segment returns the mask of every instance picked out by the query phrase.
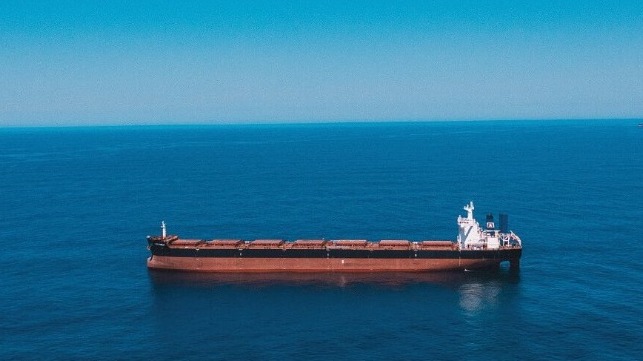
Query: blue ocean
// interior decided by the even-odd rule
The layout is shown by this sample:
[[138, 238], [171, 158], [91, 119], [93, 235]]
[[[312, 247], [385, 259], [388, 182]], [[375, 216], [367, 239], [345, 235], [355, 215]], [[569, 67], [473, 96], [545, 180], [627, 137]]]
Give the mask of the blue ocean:
[[[41, 128], [0, 128], [0, 240], [3, 245], [0, 260], [0, 359], [105, 360], [495, 360], [641, 360], [643, 352], [643, 132], [636, 121], [501, 121], [463, 122]], [[520, 271], [411, 274], [223, 275], [156, 272], [146, 269], [146, 236], [160, 233], [160, 221], [166, 221], [169, 233], [191, 238], [378, 239], [456, 239], [456, 219], [468, 201], [475, 201], [475, 217], [482, 222], [486, 213], [509, 213], [509, 227], [522, 238], [524, 248]]]

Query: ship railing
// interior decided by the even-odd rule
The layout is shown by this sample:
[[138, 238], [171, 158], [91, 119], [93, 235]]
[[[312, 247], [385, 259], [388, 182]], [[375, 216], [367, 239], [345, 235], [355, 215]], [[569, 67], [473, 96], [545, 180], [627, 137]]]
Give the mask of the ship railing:
[[430, 240], [428, 241], [424, 241], [418, 242], [416, 246], [417, 250], [442, 250], [446, 249], [457, 250], [459, 247], [457, 243], [447, 240]]
[[328, 241], [324, 240], [295, 240], [297, 241], [287, 243], [286, 247], [293, 249], [324, 249]]
[[326, 247], [330, 249], [366, 249], [369, 242], [366, 240], [332, 240], [327, 243]]
[[257, 240], [252, 241], [246, 245], [248, 249], [271, 249], [280, 248], [284, 245], [285, 241], [280, 239], [259, 239]]

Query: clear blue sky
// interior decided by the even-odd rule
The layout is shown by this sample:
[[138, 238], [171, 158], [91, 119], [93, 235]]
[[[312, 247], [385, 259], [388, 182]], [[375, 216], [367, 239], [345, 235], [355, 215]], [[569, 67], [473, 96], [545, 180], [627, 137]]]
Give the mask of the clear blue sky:
[[139, 1], [0, 1], [0, 126], [29, 125], [304, 122], [319, 121], [604, 118], [643, 118], [643, 1], [560, 1]]

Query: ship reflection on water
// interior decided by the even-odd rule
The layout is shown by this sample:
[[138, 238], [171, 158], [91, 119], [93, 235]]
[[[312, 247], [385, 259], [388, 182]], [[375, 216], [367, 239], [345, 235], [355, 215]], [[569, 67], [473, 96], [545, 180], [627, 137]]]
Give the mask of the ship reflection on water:
[[458, 292], [460, 297], [459, 306], [465, 311], [469, 313], [475, 313], [489, 307], [493, 307], [498, 301], [498, 297], [502, 289], [503, 283], [497, 280], [489, 280], [486, 282], [473, 282], [461, 284], [458, 289]]
[[[483, 328], [486, 311], [496, 314], [498, 310], [511, 305], [513, 297], [519, 291], [520, 273], [502, 269], [494, 272], [377, 273], [189, 273], [148, 270], [153, 298], [153, 313], [158, 337], [171, 344], [192, 342], [192, 335], [209, 334], [215, 339], [229, 339], [230, 335], [246, 335], [249, 331], [254, 339], [261, 339], [267, 335], [308, 335], [308, 328], [316, 334], [335, 334], [349, 320], [357, 325], [358, 333], [388, 334], [391, 322], [401, 329], [422, 330], [426, 322], [450, 325], [463, 321], [457, 315], [465, 316], [468, 326]], [[281, 345], [299, 344], [284, 337]], [[241, 345], [246, 338], [237, 340]]]
[[196, 273], [149, 270], [149, 275], [154, 287], [174, 286], [191, 287], [213, 287], [227, 285], [253, 287], [268, 287], [277, 285], [286, 286], [301, 286], [348, 287], [360, 285], [374, 285], [386, 287], [401, 287], [414, 284], [433, 284], [457, 288], [462, 295], [462, 308], [475, 308], [477, 296], [486, 297], [494, 293], [488, 286], [500, 287], [504, 284], [512, 284], [520, 282], [519, 272], [501, 269], [496, 271], [464, 272], [438, 272], [420, 273], [404, 272], [370, 273], [218, 273]]

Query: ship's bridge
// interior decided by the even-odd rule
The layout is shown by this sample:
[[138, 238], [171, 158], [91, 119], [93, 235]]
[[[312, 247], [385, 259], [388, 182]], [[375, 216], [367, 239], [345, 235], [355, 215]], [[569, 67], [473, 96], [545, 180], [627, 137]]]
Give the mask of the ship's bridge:
[[500, 230], [496, 229], [492, 214], [487, 215], [486, 229], [483, 230], [473, 216], [473, 212], [475, 208], [472, 201], [463, 208], [467, 212], [467, 216], [463, 217], [459, 215], [457, 221], [459, 229], [457, 240], [460, 249], [498, 249], [502, 247], [510, 247], [521, 246], [521, 241], [519, 237], [512, 232], [507, 230], [508, 218], [506, 214], [501, 214], [500, 218], [501, 222]]

